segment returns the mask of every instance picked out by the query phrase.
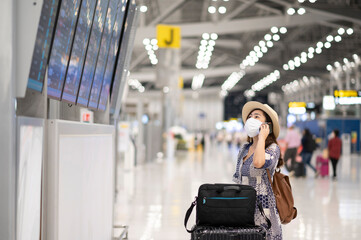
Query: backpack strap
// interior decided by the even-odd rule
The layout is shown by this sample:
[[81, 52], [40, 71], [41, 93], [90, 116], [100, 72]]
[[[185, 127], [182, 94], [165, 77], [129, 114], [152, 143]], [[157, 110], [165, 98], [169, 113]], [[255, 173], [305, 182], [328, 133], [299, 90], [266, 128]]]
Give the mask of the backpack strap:
[[194, 232], [195, 228], [195, 227], [190, 230], [187, 229], [187, 223], [192, 212], [194, 207], [195, 207], [197, 203], [196, 200], [197, 202], [197, 196], [194, 201], [192, 203], [190, 207], [187, 211], [185, 216], [184, 223], [185, 229], [186, 229], [188, 233], [190, 233]]
[[269, 181], [272, 187], [272, 181], [269, 169], [268, 168], [266, 169]]

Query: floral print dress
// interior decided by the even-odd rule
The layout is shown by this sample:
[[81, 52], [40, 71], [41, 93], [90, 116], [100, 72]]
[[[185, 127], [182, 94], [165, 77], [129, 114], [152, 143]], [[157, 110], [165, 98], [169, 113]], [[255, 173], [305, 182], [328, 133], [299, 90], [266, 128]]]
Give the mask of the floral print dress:
[[[254, 168], [253, 161], [254, 154], [244, 161], [242, 160], [247, 154], [251, 145], [250, 143], [246, 143], [241, 148], [238, 157], [236, 171], [233, 177], [233, 181], [239, 184], [248, 185], [254, 187], [257, 193], [257, 206], [260, 202], [264, 209], [265, 214], [270, 220], [272, 224], [271, 228], [267, 232], [267, 240], [282, 240], [282, 231], [280, 218], [276, 207], [276, 203], [272, 188], [269, 182], [266, 168], [270, 171], [272, 178], [274, 174], [280, 154], [280, 149], [278, 145], [274, 143], [267, 147], [265, 151], [265, 165], [261, 168]], [[258, 208], [256, 208], [255, 215], [255, 224], [267, 227], [267, 222], [261, 214]]]

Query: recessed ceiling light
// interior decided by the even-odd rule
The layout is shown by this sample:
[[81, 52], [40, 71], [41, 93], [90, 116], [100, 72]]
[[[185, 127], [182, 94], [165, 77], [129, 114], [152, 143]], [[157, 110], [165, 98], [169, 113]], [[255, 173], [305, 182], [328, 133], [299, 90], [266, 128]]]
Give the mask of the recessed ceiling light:
[[214, 14], [216, 12], [216, 8], [213, 6], [209, 6], [208, 8], [208, 12], [212, 14]]
[[323, 43], [322, 42], [318, 42], [317, 45], [318, 48], [322, 48], [323, 47]]
[[219, 13], [221, 14], [225, 14], [227, 9], [225, 8], [227, 7], [221, 6], [220, 6], [218, 10]]
[[264, 38], [266, 41], [270, 41], [272, 38], [273, 37], [269, 34], [266, 34], [264, 37]]
[[294, 8], [288, 8], [287, 11], [288, 14], [291, 15], [295, 14], [295, 12], [296, 12]]
[[273, 36], [273, 40], [276, 41], [280, 40], [280, 36], [278, 34], [274, 34]]
[[208, 40], [210, 37], [209, 33], [203, 33], [202, 36], [203, 39]]
[[218, 35], [216, 33], [212, 33], [211, 36], [212, 41], [213, 40], [217, 40], [218, 39]]
[[144, 13], [147, 12], [147, 8], [148, 10], [147, 6], [143, 5], [144, 6], [140, 6], [140, 11]]
[[342, 39], [342, 37], [338, 35], [335, 37], [335, 41], [337, 42], [340, 42]]
[[301, 15], [305, 14], [306, 12], [307, 11], [303, 8], [299, 8], [297, 11], [298, 14]]
[[278, 28], [276, 27], [272, 27], [271, 30], [272, 33], [277, 33], [278, 32]]
[[281, 26], [280, 31], [281, 34], [285, 34], [287, 32], [287, 28], [286, 27], [282, 27]]
[[348, 35], [354, 34], [352, 33], [354, 32], [352, 28], [348, 28], [346, 32], [347, 32]]
[[345, 33], [345, 29], [343, 28], [339, 28], [338, 30], [338, 34], [343, 35]]
[[331, 43], [330, 42], [326, 42], [324, 45], [325, 48], [330, 48], [331, 47]]

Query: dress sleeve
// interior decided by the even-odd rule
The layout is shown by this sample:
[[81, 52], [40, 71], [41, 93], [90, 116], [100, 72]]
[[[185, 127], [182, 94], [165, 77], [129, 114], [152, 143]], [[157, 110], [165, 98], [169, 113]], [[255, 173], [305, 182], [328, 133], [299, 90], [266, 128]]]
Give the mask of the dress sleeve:
[[240, 183], [240, 178], [239, 174], [242, 158], [243, 154], [244, 156], [244, 151], [245, 151], [248, 145], [248, 143], [246, 143], [242, 145], [240, 149], [239, 153], [237, 157], [237, 163], [235, 172], [233, 176], [233, 181], [237, 183]]
[[280, 155], [280, 149], [278, 145], [276, 144], [271, 144], [270, 146], [266, 148], [265, 153], [265, 163], [262, 167], [262, 169], [266, 169], [267, 168], [271, 169], [275, 167], [279, 159]]

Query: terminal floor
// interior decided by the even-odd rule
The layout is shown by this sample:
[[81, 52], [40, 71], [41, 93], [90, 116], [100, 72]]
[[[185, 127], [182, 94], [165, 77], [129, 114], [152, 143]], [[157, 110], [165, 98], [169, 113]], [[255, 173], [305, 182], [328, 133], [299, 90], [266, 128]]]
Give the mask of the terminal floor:
[[[117, 182], [118, 192], [116, 196], [115, 215], [115, 224], [129, 225], [128, 236], [130, 240], [178, 240], [190, 239], [190, 235], [185, 231], [183, 223], [185, 213], [197, 194], [198, 187], [204, 183], [230, 183], [234, 172], [237, 152], [234, 148], [230, 150], [223, 146], [215, 146], [203, 152], [177, 152], [173, 160], [156, 161], [138, 166], [131, 170], [124, 170], [122, 166], [118, 168], [118, 178]], [[359, 154], [341, 157], [338, 167], [338, 178], [335, 182], [329, 177], [315, 178], [313, 172], [307, 168], [309, 175], [304, 178], [291, 178], [296, 207], [298, 208], [298, 217], [289, 224], [283, 226], [283, 238], [295, 240], [316, 240], [361, 239], [361, 158]], [[194, 221], [194, 213], [188, 224], [189, 229]], [[314, 164], [317, 152], [312, 159]]]

